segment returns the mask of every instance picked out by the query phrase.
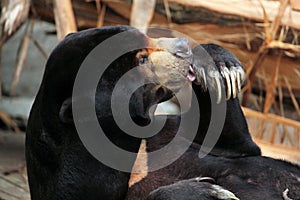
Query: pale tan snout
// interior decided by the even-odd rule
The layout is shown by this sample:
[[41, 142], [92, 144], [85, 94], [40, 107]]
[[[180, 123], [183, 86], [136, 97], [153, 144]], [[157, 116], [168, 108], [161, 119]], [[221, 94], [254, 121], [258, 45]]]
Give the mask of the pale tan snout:
[[148, 74], [154, 77], [154, 79], [164, 86], [172, 90], [176, 93], [181, 88], [185, 85], [190, 78], [189, 73], [191, 68], [192, 58], [193, 55], [187, 38], [160, 38], [156, 39], [150, 38], [149, 41], [149, 45], [151, 49], [149, 53], [148, 62], [148, 67], [150, 67], [152, 75]]

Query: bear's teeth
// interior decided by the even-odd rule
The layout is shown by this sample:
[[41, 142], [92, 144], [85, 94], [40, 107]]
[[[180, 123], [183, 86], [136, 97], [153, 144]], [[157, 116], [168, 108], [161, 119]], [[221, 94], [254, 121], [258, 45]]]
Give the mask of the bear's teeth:
[[187, 76], [187, 79], [191, 82], [192, 82], [196, 79], [196, 75], [191, 65], [190, 64], [189, 69]]

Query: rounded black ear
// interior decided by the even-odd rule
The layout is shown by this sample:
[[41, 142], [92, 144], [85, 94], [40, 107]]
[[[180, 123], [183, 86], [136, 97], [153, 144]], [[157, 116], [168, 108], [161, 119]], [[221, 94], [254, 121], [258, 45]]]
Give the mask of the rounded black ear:
[[67, 99], [63, 102], [59, 112], [59, 117], [62, 122], [65, 123], [69, 124], [75, 122], [73, 121], [72, 106], [72, 98], [69, 98]]

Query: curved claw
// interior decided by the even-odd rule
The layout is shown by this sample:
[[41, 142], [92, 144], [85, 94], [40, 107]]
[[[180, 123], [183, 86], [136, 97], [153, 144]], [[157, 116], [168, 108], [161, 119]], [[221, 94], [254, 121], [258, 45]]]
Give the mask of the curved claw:
[[216, 183], [215, 179], [214, 179], [210, 177], [198, 177], [194, 179], [196, 180], [194, 181], [201, 182], [205, 182], [209, 183], [214, 184]]
[[225, 67], [227, 70], [225, 63], [223, 62], [219, 62], [218, 64], [220, 71], [221, 74], [224, 78], [225, 74]]
[[232, 97], [235, 98], [236, 98], [237, 94], [237, 90], [235, 89], [237, 89], [236, 82], [236, 75], [235, 71], [231, 70], [230, 73], [231, 84], [232, 90]]
[[224, 71], [223, 75], [224, 73], [223, 77], [225, 78], [227, 89], [226, 94], [226, 100], [229, 100], [231, 96], [231, 83], [229, 75], [230, 73], [228, 69], [229, 68], [223, 67], [222, 66], [222, 70]]
[[242, 92], [241, 91], [241, 86], [242, 88], [241, 84], [242, 86], [241, 81], [241, 76], [240, 72], [237, 72], [236, 74], [236, 78], [238, 93]]
[[222, 96], [221, 84], [220, 80], [218, 76], [215, 76], [213, 77], [216, 85], [217, 98], [217, 102], [215, 103], [219, 104], [221, 102]]
[[207, 83], [205, 71], [202, 67], [200, 70], [200, 74], [202, 78], [203, 83], [203, 87], [206, 92], [207, 87]]
[[240, 78], [241, 86], [242, 87], [246, 80], [246, 75], [244, 70], [242, 66], [237, 66], [237, 70], [236, 71], [240, 74]]
[[237, 71], [236, 69], [237, 76], [238, 92], [241, 92], [242, 88], [246, 81], [246, 75], [244, 70], [242, 66], [237, 66]]
[[224, 200], [239, 200], [239, 198], [238, 198], [230, 191], [225, 189], [218, 185], [212, 185], [212, 186], [217, 192], [217, 199]]
[[195, 83], [198, 85], [202, 85], [201, 86], [204, 90], [205, 92], [208, 86], [207, 85], [206, 74], [204, 68], [198, 68], [194, 71], [196, 71], [196, 79]]

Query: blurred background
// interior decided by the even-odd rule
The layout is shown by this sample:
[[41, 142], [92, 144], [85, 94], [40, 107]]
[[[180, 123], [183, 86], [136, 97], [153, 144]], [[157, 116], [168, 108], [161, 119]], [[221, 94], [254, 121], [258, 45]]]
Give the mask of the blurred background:
[[179, 32], [185, 34], [200, 43], [212, 43], [220, 45], [232, 51], [242, 62], [247, 73], [247, 83], [240, 95], [240, 100], [249, 125], [250, 131], [255, 140], [261, 147], [264, 155], [287, 160], [296, 163], [300, 163], [300, 64], [300, 0], [213, 0], [209, 1], [195, 0], [64, 0], [0, 0], [0, 6], [1, 10], [0, 15], [0, 200], [30, 199], [27, 183], [24, 150], [24, 142], [27, 119], [34, 99], [42, 79], [45, 63], [51, 51], [66, 34], [89, 28], [111, 25], [130, 25], [136, 27], [158, 27], [170, 29], [172, 34], [175, 38]]

